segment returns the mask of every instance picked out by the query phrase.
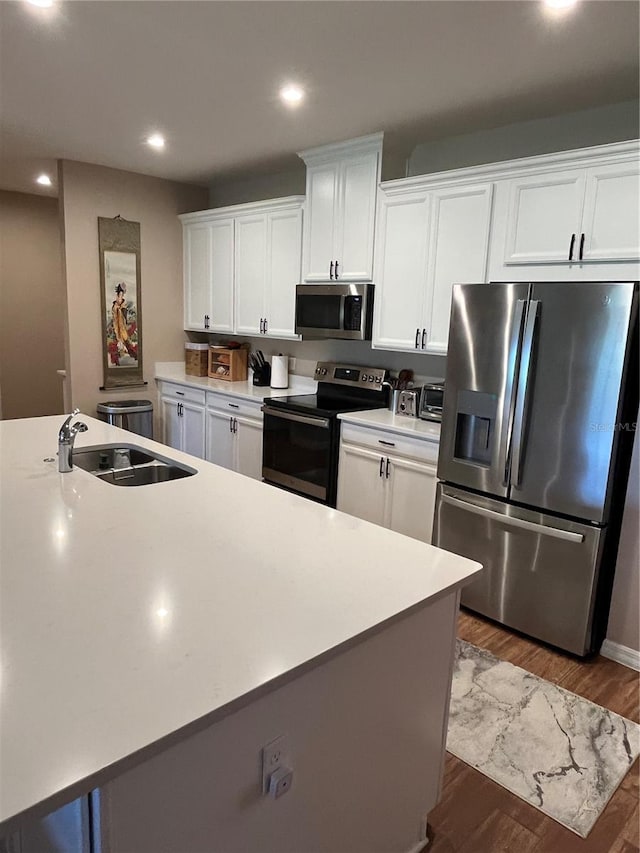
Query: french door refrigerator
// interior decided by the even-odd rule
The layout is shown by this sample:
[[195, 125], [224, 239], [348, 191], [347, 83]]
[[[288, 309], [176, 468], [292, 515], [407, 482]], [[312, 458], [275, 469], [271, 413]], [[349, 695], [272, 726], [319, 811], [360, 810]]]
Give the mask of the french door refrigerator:
[[462, 592], [461, 604], [515, 629], [580, 656], [598, 650], [605, 632], [638, 404], [638, 282], [582, 283], [499, 283], [454, 285], [438, 468], [439, 480], [433, 533], [434, 545], [481, 562], [485, 571]]

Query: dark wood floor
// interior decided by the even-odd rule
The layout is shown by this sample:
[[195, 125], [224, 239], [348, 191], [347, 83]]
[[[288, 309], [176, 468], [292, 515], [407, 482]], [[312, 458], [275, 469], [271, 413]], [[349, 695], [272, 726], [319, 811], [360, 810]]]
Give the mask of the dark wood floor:
[[[447, 752], [442, 802], [429, 814], [432, 842], [428, 849], [432, 853], [543, 853], [639, 853], [639, 761], [635, 763], [601, 815], [587, 839], [582, 839]], [[490, 622], [463, 612], [459, 620], [458, 636], [510, 662], [635, 721], [640, 723], [639, 673], [599, 656], [586, 663], [548, 649], [496, 626]]]

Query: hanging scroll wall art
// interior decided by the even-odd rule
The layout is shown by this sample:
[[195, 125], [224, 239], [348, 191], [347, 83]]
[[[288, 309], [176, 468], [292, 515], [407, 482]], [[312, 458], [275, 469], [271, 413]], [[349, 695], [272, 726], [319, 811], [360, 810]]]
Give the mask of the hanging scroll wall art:
[[98, 217], [102, 320], [102, 343], [104, 383], [101, 390], [147, 384], [143, 381], [140, 257], [140, 223], [125, 220], [118, 216], [113, 219]]

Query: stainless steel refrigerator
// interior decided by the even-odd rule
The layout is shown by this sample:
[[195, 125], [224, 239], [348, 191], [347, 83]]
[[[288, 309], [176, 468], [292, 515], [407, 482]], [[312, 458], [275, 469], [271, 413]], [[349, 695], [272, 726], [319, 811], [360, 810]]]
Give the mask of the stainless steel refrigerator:
[[580, 283], [504, 283], [455, 285], [453, 293], [438, 471], [439, 481], [433, 533], [433, 544], [483, 563], [485, 571], [461, 593], [463, 605], [526, 634], [581, 656], [597, 650], [604, 638], [638, 405], [638, 283]]

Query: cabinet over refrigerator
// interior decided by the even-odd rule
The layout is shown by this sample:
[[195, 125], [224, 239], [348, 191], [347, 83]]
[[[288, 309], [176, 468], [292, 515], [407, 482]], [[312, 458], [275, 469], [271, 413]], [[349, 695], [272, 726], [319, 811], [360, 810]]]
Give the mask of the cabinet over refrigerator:
[[454, 286], [438, 471], [439, 482], [433, 533], [433, 544], [484, 563], [485, 572], [462, 592], [462, 604], [497, 621], [580, 656], [598, 650], [605, 631], [638, 405], [638, 282], [551, 283], [458, 285]]

